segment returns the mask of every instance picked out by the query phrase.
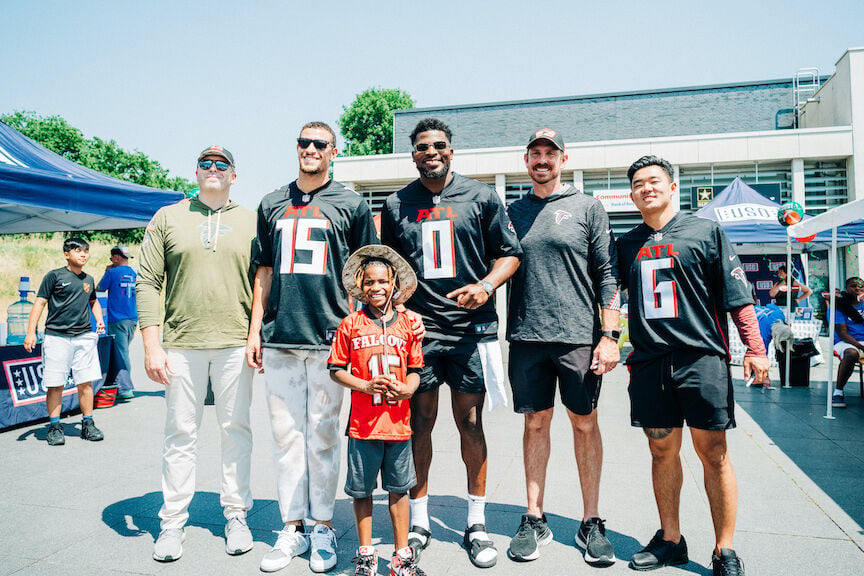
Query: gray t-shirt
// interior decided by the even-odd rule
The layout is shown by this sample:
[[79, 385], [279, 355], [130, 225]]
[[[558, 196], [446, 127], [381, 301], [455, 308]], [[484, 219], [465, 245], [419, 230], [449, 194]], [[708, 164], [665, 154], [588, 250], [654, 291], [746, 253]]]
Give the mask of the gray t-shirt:
[[592, 345], [599, 339], [600, 321], [598, 308], [617, 307], [618, 295], [617, 260], [614, 241], [607, 214], [599, 201], [570, 186], [544, 199], [530, 193], [510, 205], [508, 212], [523, 250], [522, 264], [511, 280], [507, 337], [511, 341], [564, 343], [578, 345]]

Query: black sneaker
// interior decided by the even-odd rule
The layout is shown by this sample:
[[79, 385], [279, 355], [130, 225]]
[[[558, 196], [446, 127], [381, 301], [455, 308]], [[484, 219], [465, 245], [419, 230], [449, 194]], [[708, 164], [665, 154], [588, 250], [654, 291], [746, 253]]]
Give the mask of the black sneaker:
[[575, 537], [576, 544], [584, 550], [584, 558], [587, 564], [601, 566], [608, 566], [614, 564], [615, 560], [614, 549], [611, 543], [605, 535], [605, 520], [596, 517], [592, 517], [582, 522], [580, 528]]
[[745, 576], [744, 564], [733, 549], [720, 548], [720, 556], [712, 555], [712, 564], [713, 576]]
[[845, 399], [845, 395], [843, 391], [835, 390], [832, 396], [832, 407], [837, 408], [846, 408], [847, 406]]
[[49, 424], [47, 436], [47, 441], [48, 445], [52, 446], [65, 445], [65, 435], [61, 424], [57, 423], [58, 424]]
[[81, 431], [80, 438], [91, 441], [100, 441], [104, 439], [103, 433], [96, 427], [92, 417], [91, 419], [83, 420], [81, 426]]
[[639, 552], [633, 555], [629, 563], [629, 568], [639, 571], [648, 571], [671, 565], [681, 565], [689, 562], [686, 543], [683, 534], [678, 544], [663, 539], [663, 529], [657, 531], [647, 546]]
[[520, 561], [530, 561], [539, 558], [539, 546], [545, 545], [552, 541], [553, 534], [547, 523], [546, 518], [544, 513], [540, 518], [530, 514], [522, 515], [521, 522], [516, 534], [511, 540], [508, 554], [513, 560]]

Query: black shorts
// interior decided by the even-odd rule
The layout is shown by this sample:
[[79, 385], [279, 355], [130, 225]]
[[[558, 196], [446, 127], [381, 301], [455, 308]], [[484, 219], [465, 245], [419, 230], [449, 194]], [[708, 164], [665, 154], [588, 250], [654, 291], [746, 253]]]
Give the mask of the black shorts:
[[424, 366], [420, 371], [420, 384], [416, 393], [426, 392], [437, 388], [446, 382], [452, 390], [464, 393], [477, 394], [486, 394], [483, 368], [476, 341], [458, 342], [445, 342], [438, 340], [425, 340], [423, 347]]
[[589, 414], [596, 408], [603, 378], [590, 371], [593, 347], [589, 345], [577, 345], [554, 343], [510, 342], [509, 376], [513, 397], [514, 411], [518, 413], [534, 413], [554, 407], [557, 380], [561, 401], [572, 413], [583, 415]]
[[732, 376], [726, 358], [702, 352], [683, 351], [670, 353], [660, 358], [630, 365], [630, 378], [629, 393], [631, 401], [631, 422], [633, 426], [645, 428], [669, 428], [682, 427], [685, 421], [692, 428], [708, 430], [722, 430], [735, 428]]
[[348, 469], [344, 491], [353, 498], [364, 498], [372, 495], [378, 484], [377, 480], [380, 472], [382, 490], [399, 494], [407, 493], [416, 483], [411, 440], [364, 440], [348, 437]]

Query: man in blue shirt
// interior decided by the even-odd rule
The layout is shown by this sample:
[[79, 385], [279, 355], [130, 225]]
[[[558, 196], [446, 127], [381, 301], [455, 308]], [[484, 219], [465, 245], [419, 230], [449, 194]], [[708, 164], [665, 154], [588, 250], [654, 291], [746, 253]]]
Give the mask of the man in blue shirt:
[[855, 365], [864, 354], [864, 310], [864, 280], [857, 277], [849, 277], [845, 284], [845, 290], [836, 301], [836, 309], [834, 315], [835, 332], [834, 337], [834, 351], [841, 359], [838, 368], [836, 387], [833, 393], [832, 406], [836, 408], [846, 408], [845, 397], [843, 390], [854, 370]]
[[113, 336], [122, 365], [115, 380], [119, 386], [118, 397], [130, 400], [134, 395], [130, 372], [129, 345], [134, 335], [138, 322], [135, 285], [138, 273], [128, 265], [130, 254], [127, 247], [117, 244], [111, 250], [111, 261], [98, 285], [97, 290], [108, 292], [107, 333]]

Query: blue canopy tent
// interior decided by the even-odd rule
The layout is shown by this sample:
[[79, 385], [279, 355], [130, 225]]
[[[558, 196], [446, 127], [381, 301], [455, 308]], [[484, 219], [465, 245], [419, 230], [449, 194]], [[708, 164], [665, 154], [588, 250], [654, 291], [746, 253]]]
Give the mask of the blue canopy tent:
[[[736, 246], [738, 253], [775, 252], [785, 251], [787, 255], [787, 270], [792, 270], [792, 252], [812, 252], [826, 249], [830, 252], [838, 246], [846, 246], [864, 241], [864, 225], [861, 221], [853, 222], [837, 228], [833, 246], [831, 232], [820, 231], [814, 239], [808, 242], [793, 241], [786, 227], [778, 223], [777, 216], [780, 205], [766, 198], [745, 184], [740, 178], [736, 179], [704, 207], [696, 212], [696, 216], [712, 220], [720, 224], [729, 238]], [[787, 354], [784, 387], [788, 387], [790, 353]], [[787, 318], [791, 318], [791, 299], [786, 310]], [[804, 222], [813, 217], [804, 214]]]
[[143, 227], [160, 207], [176, 202], [183, 198], [183, 194], [159, 190], [119, 180], [80, 166], [44, 148], [0, 121], [0, 233], [26, 233], [77, 230], [98, 230]]
[[[694, 214], [697, 216], [718, 222], [732, 242], [737, 245], [741, 253], [786, 251], [789, 238], [786, 227], [778, 223], [777, 216], [780, 205], [766, 198], [747, 185], [740, 178], [736, 179], [710, 202]], [[837, 228], [838, 246], [845, 246], [864, 241], [864, 222], [855, 222]], [[802, 243], [792, 240], [791, 249], [796, 252], [811, 252], [831, 249], [831, 231], [819, 233], [813, 241]], [[813, 217], [804, 214], [805, 221]]]

